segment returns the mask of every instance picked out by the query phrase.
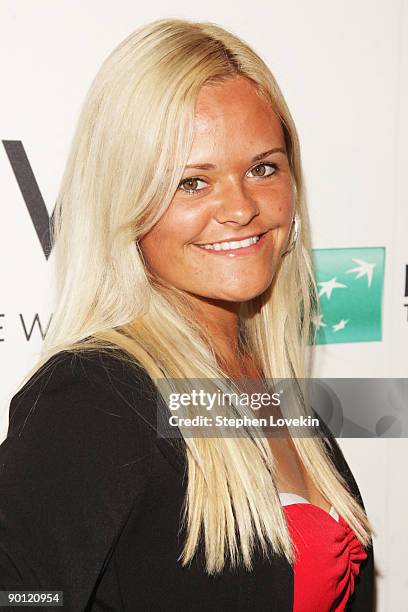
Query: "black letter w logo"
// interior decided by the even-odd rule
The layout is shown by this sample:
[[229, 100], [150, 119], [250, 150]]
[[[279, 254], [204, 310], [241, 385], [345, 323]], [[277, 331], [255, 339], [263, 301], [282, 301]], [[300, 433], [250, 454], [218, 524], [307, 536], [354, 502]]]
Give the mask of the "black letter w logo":
[[53, 212], [50, 218], [46, 207], [30, 164], [21, 141], [16, 141], [9, 140], [2, 141], [22, 195], [39, 240], [47, 261], [52, 249], [50, 233], [50, 227], [53, 221]]

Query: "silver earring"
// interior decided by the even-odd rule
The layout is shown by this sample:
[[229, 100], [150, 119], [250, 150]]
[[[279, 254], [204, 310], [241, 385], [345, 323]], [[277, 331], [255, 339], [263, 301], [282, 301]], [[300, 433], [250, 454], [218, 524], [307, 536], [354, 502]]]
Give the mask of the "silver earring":
[[292, 223], [293, 237], [291, 241], [283, 253], [281, 253], [281, 257], [285, 256], [287, 254], [291, 251], [292, 251], [295, 246], [300, 234], [300, 225], [301, 225], [299, 216], [295, 213]]

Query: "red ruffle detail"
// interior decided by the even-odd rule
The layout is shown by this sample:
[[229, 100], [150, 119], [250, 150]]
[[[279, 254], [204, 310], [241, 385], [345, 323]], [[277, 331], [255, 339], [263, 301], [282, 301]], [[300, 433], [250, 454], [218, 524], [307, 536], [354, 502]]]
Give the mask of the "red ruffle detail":
[[296, 503], [283, 506], [287, 519], [289, 529], [297, 552], [294, 569], [294, 612], [343, 612], [351, 595], [354, 591], [356, 579], [359, 573], [361, 563], [367, 558], [367, 554], [347, 522], [340, 516], [338, 521], [327, 512], [316, 505], [303, 503]]

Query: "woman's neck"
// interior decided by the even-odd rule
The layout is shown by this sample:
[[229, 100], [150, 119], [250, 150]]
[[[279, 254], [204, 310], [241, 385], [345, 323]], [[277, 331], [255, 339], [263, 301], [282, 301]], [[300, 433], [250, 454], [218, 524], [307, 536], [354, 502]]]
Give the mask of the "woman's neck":
[[239, 324], [240, 320], [239, 315], [240, 303], [209, 299], [198, 296], [190, 295], [196, 317], [206, 338], [210, 339], [219, 365], [229, 378], [259, 378], [260, 374], [254, 358], [241, 346]]

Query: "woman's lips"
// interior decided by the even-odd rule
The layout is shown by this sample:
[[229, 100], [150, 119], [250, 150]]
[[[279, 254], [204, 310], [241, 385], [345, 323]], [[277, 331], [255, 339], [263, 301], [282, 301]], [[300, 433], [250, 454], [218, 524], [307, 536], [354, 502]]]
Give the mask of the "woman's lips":
[[241, 247], [237, 249], [216, 250], [212, 249], [206, 249], [201, 247], [197, 245], [193, 245], [202, 252], [207, 254], [219, 256], [243, 256], [248, 255], [255, 254], [260, 251], [263, 247], [265, 242], [265, 238], [268, 233], [268, 231], [260, 235], [260, 238], [256, 243], [246, 247]]

